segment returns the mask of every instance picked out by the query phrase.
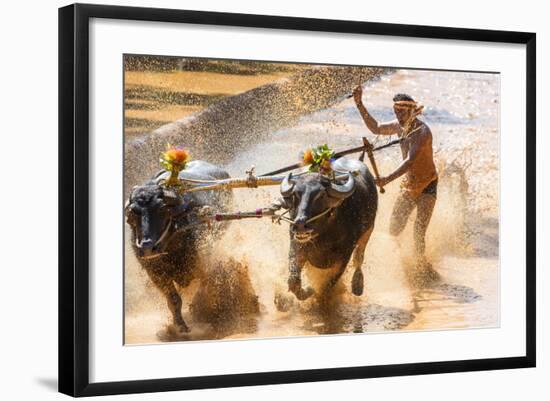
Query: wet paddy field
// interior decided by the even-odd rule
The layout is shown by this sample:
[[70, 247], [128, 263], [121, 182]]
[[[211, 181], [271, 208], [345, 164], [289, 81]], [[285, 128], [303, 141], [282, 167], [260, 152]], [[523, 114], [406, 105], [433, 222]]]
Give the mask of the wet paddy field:
[[[428, 71], [397, 70], [365, 85], [363, 102], [379, 120], [392, 119], [391, 99], [396, 92], [407, 92], [426, 106], [423, 118], [432, 129], [440, 182], [436, 206], [427, 237], [428, 257], [443, 279], [434, 283], [419, 283], [412, 279], [412, 230], [409, 226], [397, 240], [389, 236], [389, 216], [399, 190], [398, 182], [390, 184], [379, 198], [379, 210], [374, 231], [366, 250], [364, 265], [365, 290], [361, 298], [351, 294], [351, 275], [347, 271], [329, 297], [300, 302], [288, 296], [286, 285], [288, 265], [288, 224], [275, 225], [268, 219], [233, 222], [220, 240], [204, 239], [208, 255], [203, 262], [202, 280], [196, 280], [187, 288], [181, 290], [184, 302], [184, 317], [192, 330], [185, 338], [171, 335], [165, 301], [150, 282], [134, 256], [129, 243], [125, 243], [125, 344], [139, 344], [172, 341], [257, 338], [378, 332], [401, 330], [431, 330], [493, 327], [499, 325], [499, 197], [499, 75]], [[224, 166], [232, 176], [243, 176], [253, 163], [258, 174], [296, 162], [299, 152], [308, 147], [326, 143], [336, 150], [360, 145], [362, 136], [368, 136], [375, 146], [385, 143], [389, 138], [376, 139], [365, 127], [351, 99], [343, 99], [330, 108], [302, 117], [294, 127], [274, 132], [266, 139], [245, 150]], [[235, 210], [245, 211], [267, 206], [278, 196], [278, 187], [235, 190]], [[398, 147], [376, 153], [381, 174], [387, 174], [397, 167], [401, 157]], [[317, 288], [326, 280], [327, 272], [306, 268], [303, 273], [305, 283]], [[275, 301], [284, 303], [284, 313], [276, 309]]]

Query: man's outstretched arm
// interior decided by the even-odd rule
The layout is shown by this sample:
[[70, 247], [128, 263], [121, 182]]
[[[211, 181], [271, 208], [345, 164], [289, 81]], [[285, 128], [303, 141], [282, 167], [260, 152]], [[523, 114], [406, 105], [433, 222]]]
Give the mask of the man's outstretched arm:
[[399, 123], [395, 120], [391, 122], [385, 123], [380, 123], [372, 117], [362, 102], [362, 88], [359, 86], [354, 89], [353, 94], [354, 100], [359, 111], [367, 127], [373, 134], [380, 135], [393, 135], [398, 133], [400, 129]]

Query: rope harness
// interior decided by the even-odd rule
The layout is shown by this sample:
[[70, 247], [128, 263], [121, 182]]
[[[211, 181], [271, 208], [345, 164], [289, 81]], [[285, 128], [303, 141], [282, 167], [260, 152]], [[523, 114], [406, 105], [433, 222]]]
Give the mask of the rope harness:
[[[205, 224], [209, 225], [213, 222], [217, 222], [220, 223], [226, 221], [239, 220], [255, 218], [271, 217], [272, 223], [279, 224], [283, 221], [291, 225], [297, 224], [291, 218], [287, 217], [290, 211], [288, 209], [281, 213], [276, 213], [278, 209], [270, 207], [266, 208], [260, 208], [250, 212], [246, 212], [240, 211], [232, 213], [218, 213], [212, 214], [209, 207], [204, 207], [196, 212], [188, 219], [189, 223], [182, 227], [178, 227], [176, 231], [180, 232], [196, 226]], [[309, 224], [334, 211], [334, 208], [330, 207], [308, 219], [304, 224]]]
[[[295, 225], [296, 223], [291, 219], [285, 216], [285, 215], [289, 213], [289, 208], [282, 213], [280, 214], [273, 213], [272, 222], [275, 223], [280, 224], [281, 220], [286, 222], [290, 224], [291, 225]], [[328, 214], [332, 213], [334, 210], [334, 208], [330, 207], [321, 212], [314, 216], [308, 219], [304, 224], [309, 224]]]

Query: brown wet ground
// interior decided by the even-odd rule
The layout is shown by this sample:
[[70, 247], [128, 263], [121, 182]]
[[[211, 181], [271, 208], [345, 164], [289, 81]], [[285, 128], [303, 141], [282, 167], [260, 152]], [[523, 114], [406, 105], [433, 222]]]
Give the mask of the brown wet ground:
[[200, 71], [177, 70], [163, 71], [150, 71], [134, 70], [126, 71], [124, 80], [125, 94], [125, 138], [129, 139], [149, 132], [163, 125], [197, 112], [226, 96], [232, 96], [287, 76], [304, 67], [282, 64], [267, 64], [263, 72], [257, 73], [233, 65], [225, 72], [216, 69], [216, 64], [209, 63]]
[[[172, 337], [169, 330], [161, 335], [169, 317], [164, 300], [150, 283], [126, 243], [125, 342], [129, 345], [175, 340], [200, 340], [371, 332], [394, 330], [428, 330], [489, 327], [499, 325], [498, 200], [498, 75], [411, 71], [398, 71], [369, 85], [365, 90], [364, 103], [380, 119], [391, 118], [391, 98], [395, 92], [408, 92], [426, 105], [425, 119], [432, 129], [440, 177], [439, 196], [428, 234], [428, 257], [442, 278], [438, 283], [420, 284], [409, 280], [413, 265], [410, 255], [412, 234], [409, 227], [397, 241], [388, 235], [389, 215], [398, 190], [398, 183], [388, 186], [386, 194], [381, 195], [376, 227], [367, 249], [363, 269], [365, 273], [365, 291], [361, 297], [352, 296], [350, 289], [351, 275], [346, 273], [330, 298], [322, 301], [315, 299], [300, 303], [287, 296], [288, 226], [272, 224], [268, 219], [233, 222], [222, 239], [215, 243], [203, 265], [205, 279], [201, 287], [195, 282], [182, 292], [184, 299], [184, 317], [193, 330], [186, 338]], [[306, 117], [292, 129], [276, 132], [265, 142], [257, 145], [226, 167], [233, 176], [242, 175], [252, 163], [259, 173], [294, 162], [301, 149], [325, 142], [338, 149], [356, 146], [366, 131], [351, 101], [345, 100], [331, 108]], [[248, 210], [267, 205], [277, 196], [277, 188], [235, 191], [235, 209]], [[398, 148], [376, 154], [383, 175], [396, 167], [400, 157]], [[306, 280], [317, 288], [327, 274], [311, 268], [305, 270]], [[274, 304], [275, 296], [283, 297], [289, 311], [279, 313]], [[245, 315], [253, 309], [256, 295], [260, 312]]]

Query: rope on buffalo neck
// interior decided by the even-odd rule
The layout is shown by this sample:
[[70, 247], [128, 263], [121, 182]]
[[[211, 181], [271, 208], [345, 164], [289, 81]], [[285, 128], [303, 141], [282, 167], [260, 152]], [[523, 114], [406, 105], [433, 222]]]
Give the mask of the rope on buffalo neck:
[[[272, 216], [272, 222], [275, 223], [280, 224], [281, 221], [284, 221], [291, 225], [297, 224], [291, 218], [287, 217], [290, 209], [286, 209], [283, 213], [277, 214], [275, 209], [271, 208], [266, 208], [264, 209], [258, 209], [253, 212], [241, 212], [225, 214], [221, 213], [214, 215], [214, 220], [218, 221], [233, 220], [239, 220], [245, 218], [258, 218]], [[316, 215], [306, 220], [305, 224], [309, 224], [332, 212], [335, 208], [329, 207]]]
[[280, 224], [281, 220], [286, 222], [292, 225], [293, 224], [294, 224], [293, 220], [285, 216], [289, 213], [289, 210], [288, 209], [283, 212], [284, 213], [278, 214], [277, 215], [274, 211], [272, 218], [272, 223]]
[[307, 220], [305, 224], [308, 224], [332, 212], [333, 210], [333, 208], [327, 208], [322, 212], [314, 216]]

